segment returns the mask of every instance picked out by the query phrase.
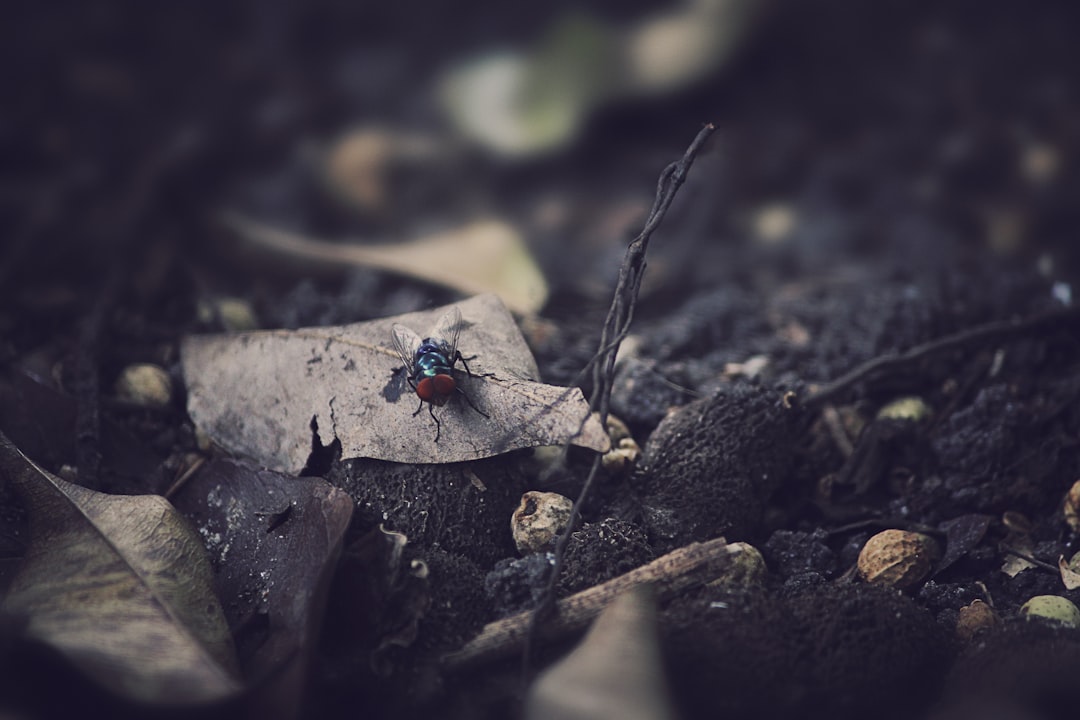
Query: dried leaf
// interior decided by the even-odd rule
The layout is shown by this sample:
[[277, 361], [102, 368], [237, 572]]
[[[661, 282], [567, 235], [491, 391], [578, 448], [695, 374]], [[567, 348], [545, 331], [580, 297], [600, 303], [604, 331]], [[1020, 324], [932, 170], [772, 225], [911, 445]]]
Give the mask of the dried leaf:
[[1059, 570], [1064, 586], [1066, 590], [1073, 590], [1080, 587], [1080, 552], [1074, 555], [1068, 562], [1063, 555], [1059, 557]]
[[473, 460], [527, 447], [570, 442], [602, 452], [609, 448], [609, 438], [597, 419], [588, 417], [588, 409], [580, 390], [538, 384], [536, 364], [510, 314], [496, 296], [484, 295], [457, 304], [464, 321], [459, 343], [474, 378], [459, 374], [460, 385], [473, 403], [490, 417], [483, 417], [460, 396], [434, 411], [441, 423], [440, 440], [435, 442], [436, 428], [426, 410], [413, 417], [419, 403], [391, 341], [391, 326], [397, 322], [423, 335], [448, 311], [444, 308], [345, 326], [186, 338], [182, 345], [182, 360], [189, 393], [188, 408], [192, 419], [220, 446], [274, 469], [297, 474], [305, 465], [312, 447], [311, 425], [317, 425], [321, 443], [340, 440], [343, 459], [365, 457], [405, 463], [443, 463]]
[[981, 543], [993, 519], [991, 515], [977, 514], [966, 514], [941, 523], [939, 527], [946, 535], [945, 551], [933, 574], [938, 575]]
[[[175, 506], [193, 521], [210, 553], [214, 566], [214, 583], [220, 597], [227, 598], [225, 616], [236, 637], [246, 675], [258, 683], [257, 698], [264, 708], [256, 715], [265, 718], [296, 717], [302, 700], [309, 661], [324, 609], [326, 590], [354, 507], [349, 495], [318, 478], [293, 477], [255, 468], [233, 460], [223, 459], [211, 462], [186, 483], [174, 499]], [[274, 683], [257, 682], [274, 673]]]
[[178, 512], [161, 496], [113, 496], [91, 491], [56, 478], [27, 459], [8, 439], [0, 434], [0, 472], [26, 499], [31, 521], [31, 546], [3, 604], [4, 611], [27, 618], [26, 634], [53, 647], [99, 683], [122, 696], [139, 701], [174, 704], [207, 702], [221, 699], [239, 690], [234, 673], [235, 659], [222, 608], [211, 587], [211, 573], [202, 544]]
[[320, 265], [369, 267], [415, 278], [467, 294], [494, 293], [514, 312], [527, 315], [537, 312], [547, 300], [548, 290], [546, 282], [519, 233], [512, 226], [497, 220], [476, 221], [460, 228], [407, 242], [378, 245], [343, 244], [320, 241], [271, 227], [231, 212], [224, 221], [236, 232], [261, 248], [297, 261]]
[[554, 718], [570, 720], [666, 720], [675, 716], [667, 690], [657, 635], [655, 602], [650, 587], [639, 585], [621, 594], [602, 612], [581, 644], [565, 658], [542, 674], [531, 690], [527, 703], [526, 717], [531, 719]]
[[1000, 570], [1010, 577], [1014, 577], [1025, 570], [1036, 567], [1035, 564], [1015, 553], [1021, 553], [1029, 557], [1034, 554], [1034, 543], [1029, 535], [1020, 535], [1010, 534], [1006, 543], [1002, 543], [1002, 548], [1005, 552], [1005, 559]]

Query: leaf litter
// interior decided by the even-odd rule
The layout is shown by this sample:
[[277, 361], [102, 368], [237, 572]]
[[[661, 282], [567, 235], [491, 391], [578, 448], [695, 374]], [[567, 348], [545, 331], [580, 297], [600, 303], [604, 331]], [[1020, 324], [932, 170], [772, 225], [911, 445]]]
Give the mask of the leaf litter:
[[[212, 460], [185, 484], [172, 501], [191, 520], [208, 548], [214, 568], [214, 585], [224, 602], [225, 617], [235, 639], [239, 658], [247, 679], [254, 685], [256, 698], [266, 710], [261, 717], [297, 717], [325, 605], [326, 593], [354, 507], [349, 495], [319, 478], [287, 476], [230, 459]], [[258, 682], [272, 675], [273, 683]]]
[[388, 244], [341, 244], [314, 239], [266, 225], [234, 212], [225, 215], [223, 221], [232, 230], [259, 250], [287, 258], [293, 266], [305, 266], [313, 270], [331, 268], [368, 267], [417, 279], [467, 294], [496, 293], [515, 313], [529, 314], [537, 312], [546, 302], [549, 291], [545, 280], [519, 231], [509, 224], [493, 218], [477, 220], [462, 227], [404, 242]]
[[29, 548], [4, 600], [3, 612], [26, 619], [26, 635], [56, 649], [79, 669], [120, 696], [138, 701], [172, 704], [210, 703], [232, 696], [240, 690], [233, 647], [220, 602], [213, 591], [211, 570], [202, 544], [185, 520], [165, 498], [153, 495], [127, 496], [102, 494], [58, 479], [32, 462], [4, 436], [0, 434], [0, 472], [25, 499], [30, 518], [31, 538]]
[[[297, 474], [305, 467], [316, 441], [323, 446], [339, 441], [343, 459], [364, 458], [423, 464], [469, 461], [524, 448], [570, 443], [603, 452], [611, 445], [603, 426], [592, 416], [580, 390], [539, 383], [536, 363], [506, 306], [495, 295], [481, 295], [447, 307], [350, 325], [184, 338], [180, 351], [188, 392], [188, 411], [196, 425], [224, 450], [253, 459], [271, 469]], [[397, 323], [424, 335], [452, 307], [457, 307], [463, 317], [459, 346], [473, 377], [457, 371], [458, 386], [484, 415], [480, 415], [461, 396], [434, 410], [441, 426], [436, 443], [436, 425], [425, 411], [417, 414], [419, 400], [407, 380], [407, 371], [393, 346], [392, 327]]]

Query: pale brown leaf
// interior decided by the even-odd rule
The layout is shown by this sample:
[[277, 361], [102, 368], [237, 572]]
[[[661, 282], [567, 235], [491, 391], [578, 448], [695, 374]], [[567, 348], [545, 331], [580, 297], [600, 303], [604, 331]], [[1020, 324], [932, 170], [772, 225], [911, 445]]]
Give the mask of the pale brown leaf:
[[459, 385], [487, 418], [475, 411], [460, 395], [434, 411], [441, 423], [440, 440], [435, 442], [436, 428], [426, 408], [414, 417], [419, 401], [405, 379], [403, 364], [392, 347], [391, 326], [397, 322], [424, 336], [447, 311], [447, 307], [352, 325], [188, 338], [182, 343], [182, 361], [188, 388], [188, 411], [195, 422], [215, 443], [236, 454], [247, 456], [273, 469], [298, 473], [305, 465], [312, 446], [311, 424], [314, 418], [323, 445], [336, 438], [341, 442], [343, 458], [365, 457], [405, 463], [445, 463], [479, 459], [522, 448], [569, 442], [603, 452], [609, 448], [609, 438], [597, 419], [588, 417], [588, 407], [579, 389], [540, 384], [534, 359], [506, 307], [493, 295], [481, 295], [457, 304], [465, 321], [458, 345], [475, 377], [458, 374]]
[[648, 585], [638, 585], [622, 593], [602, 612], [577, 648], [542, 674], [531, 689], [526, 706], [526, 717], [530, 720], [671, 720], [675, 716], [667, 690], [657, 633], [655, 599]]
[[317, 240], [269, 226], [231, 212], [223, 218], [230, 228], [262, 249], [308, 264], [370, 267], [422, 280], [467, 294], [494, 293], [514, 312], [527, 315], [537, 312], [545, 304], [548, 294], [547, 284], [518, 231], [506, 223], [496, 220], [479, 220], [458, 228], [407, 242], [384, 244], [342, 244]]
[[1073, 590], [1080, 587], [1080, 552], [1073, 555], [1069, 561], [1066, 561], [1064, 556], [1059, 557], [1059, 570], [1063, 584], [1066, 590]]

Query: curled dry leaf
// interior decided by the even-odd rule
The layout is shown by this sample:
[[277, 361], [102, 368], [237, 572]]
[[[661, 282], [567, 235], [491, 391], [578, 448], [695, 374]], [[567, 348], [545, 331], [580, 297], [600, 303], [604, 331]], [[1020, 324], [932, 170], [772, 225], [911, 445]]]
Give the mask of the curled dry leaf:
[[33, 463], [0, 434], [0, 472], [25, 498], [31, 522], [31, 542], [27, 553], [3, 603], [4, 612], [27, 618], [26, 634], [55, 648], [95, 681], [123, 697], [144, 702], [170, 704], [211, 702], [231, 695], [238, 690], [232, 645], [220, 603], [212, 589], [211, 571], [201, 542], [178, 512], [160, 496], [114, 496], [95, 492], [60, 480]]
[[527, 703], [526, 717], [531, 719], [550, 718], [573, 718], [597, 720], [665, 720], [676, 717], [667, 691], [658, 639], [655, 602], [651, 588], [646, 585], [638, 585], [622, 593], [601, 613], [580, 645], [565, 658], [544, 672], [531, 689]]
[[494, 293], [514, 312], [528, 314], [537, 312], [547, 300], [548, 290], [546, 282], [517, 229], [499, 220], [480, 220], [456, 229], [424, 237], [413, 241], [380, 245], [370, 244], [361, 245], [324, 242], [262, 224], [236, 213], [228, 213], [223, 220], [231, 229], [262, 250], [287, 257], [292, 263], [317, 267], [367, 267], [407, 276], [469, 294]]
[[183, 370], [188, 387], [188, 410], [195, 423], [216, 443], [234, 453], [247, 456], [272, 469], [298, 473], [305, 466], [312, 447], [312, 426], [317, 425], [320, 443], [340, 440], [343, 459], [365, 457], [404, 463], [443, 463], [473, 460], [523, 448], [570, 442], [602, 452], [611, 444], [603, 427], [591, 416], [580, 390], [540, 384], [536, 364], [507, 308], [493, 295], [482, 295], [457, 304], [463, 319], [458, 348], [467, 359], [472, 378], [458, 371], [459, 386], [486, 418], [459, 395], [434, 411], [442, 426], [436, 443], [436, 427], [426, 409], [414, 417], [419, 400], [406, 381], [406, 372], [391, 340], [391, 327], [398, 323], [424, 336], [447, 312], [447, 307], [352, 325], [186, 338], [182, 345]]
[[1059, 559], [1059, 570], [1063, 584], [1066, 590], [1073, 590], [1080, 587], [1080, 553], [1075, 553], [1067, 562], [1063, 554]]

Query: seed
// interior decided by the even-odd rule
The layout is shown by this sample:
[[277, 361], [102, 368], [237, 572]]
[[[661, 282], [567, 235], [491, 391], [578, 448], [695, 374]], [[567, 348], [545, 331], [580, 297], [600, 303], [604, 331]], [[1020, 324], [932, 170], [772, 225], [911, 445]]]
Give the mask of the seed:
[[867, 541], [858, 558], [858, 569], [861, 576], [868, 582], [881, 584], [903, 590], [914, 587], [927, 577], [940, 554], [937, 544], [930, 536], [903, 530], [891, 529], [876, 534]]
[[1070, 601], [1063, 597], [1055, 595], [1040, 595], [1030, 598], [1020, 609], [1021, 616], [1030, 619], [1037, 618], [1074, 628], [1080, 627], [1080, 610]]

